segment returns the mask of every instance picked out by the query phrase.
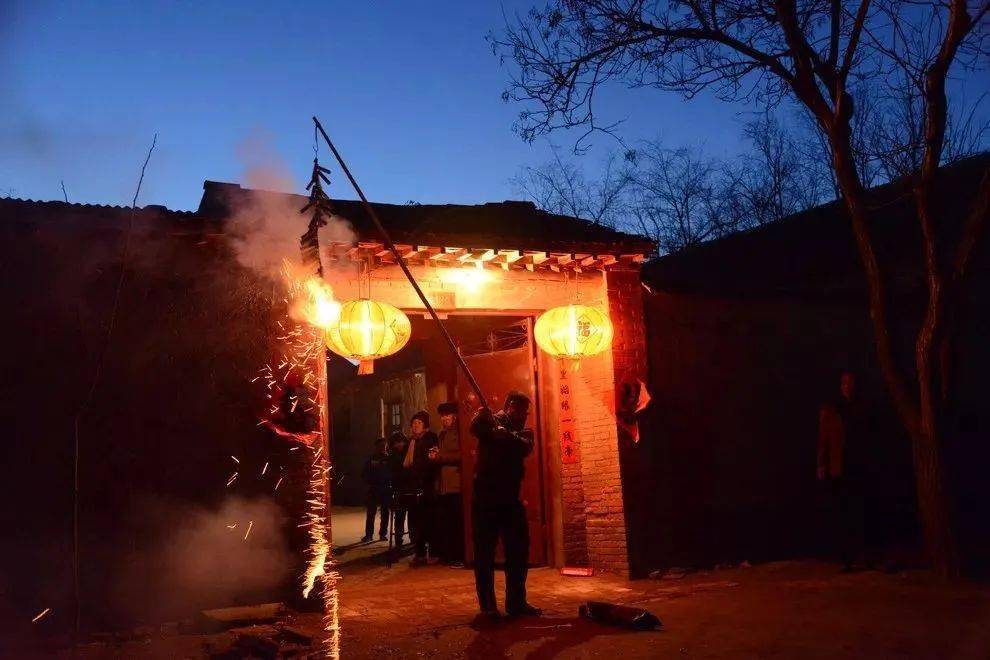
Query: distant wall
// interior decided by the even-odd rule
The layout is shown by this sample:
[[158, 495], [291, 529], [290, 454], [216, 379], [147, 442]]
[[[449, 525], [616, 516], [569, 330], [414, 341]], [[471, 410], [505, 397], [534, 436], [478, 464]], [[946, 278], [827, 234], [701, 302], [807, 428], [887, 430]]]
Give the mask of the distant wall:
[[822, 552], [821, 496], [815, 477], [818, 409], [822, 401], [835, 395], [838, 372], [844, 365], [860, 373], [860, 392], [875, 413], [878, 432], [872, 450], [876, 463], [871, 485], [880, 540], [912, 538], [914, 506], [909, 444], [890, 407], [876, 367], [865, 308], [849, 303], [813, 303], [796, 300], [732, 300], [658, 293], [645, 297], [651, 402], [641, 422], [642, 443], [648, 452], [655, 489], [652, 497], [653, 523], [639, 527], [637, 539], [642, 553], [659, 566], [808, 555]]
[[[849, 366], [861, 374], [862, 393], [878, 414], [874, 452], [873, 532], [889, 539], [916, 539], [910, 443], [892, 408], [877, 365], [863, 269], [842, 203], [835, 201], [765, 227], [709, 242], [658, 259], [644, 267], [644, 281], [659, 292], [646, 298], [652, 403], [643, 420], [643, 442], [649, 442], [656, 490], [649, 500], [657, 524], [642, 532], [647, 555], [664, 564], [736, 557], [783, 556], [820, 552], [823, 528], [814, 474], [817, 409], [824, 398], [835, 396], [837, 370]], [[990, 569], [990, 441], [990, 410], [986, 395], [990, 385], [990, 238], [984, 231], [971, 257], [962, 308], [953, 320], [958, 333], [950, 361], [951, 404], [941, 411], [946, 475], [963, 558], [971, 569]], [[922, 243], [908, 178], [871, 191], [871, 234], [884, 284], [894, 358], [908, 382], [913, 380], [914, 344], [927, 302]], [[950, 257], [990, 157], [985, 153], [957, 162], [941, 171], [932, 201], [939, 210], [937, 227], [943, 258]]]
[[[139, 621], [182, 617], [197, 608], [227, 604], [234, 598], [270, 598], [283, 581], [293, 579], [285, 538], [291, 525], [280, 502], [294, 495], [288, 485], [271, 495], [282, 468], [294, 460], [283, 445], [257, 426], [264, 386], [250, 381], [270, 358], [272, 286], [240, 267], [214, 229], [192, 220], [141, 212], [135, 221], [115, 325], [98, 386], [80, 424], [80, 554], [84, 625], [103, 629]], [[73, 417], [91, 381], [103, 343], [121, 267], [127, 211], [64, 207], [60, 213], [5, 213], [0, 228], [0, 304], [4, 311], [0, 357], [0, 417], [5, 421], [0, 464], [4, 465], [4, 541], [0, 546], [0, 561], [6, 567], [0, 598], [0, 620], [23, 620], [24, 612], [51, 607], [62, 625], [70, 624]], [[242, 538], [250, 521], [255, 522], [248, 543]], [[240, 475], [229, 488], [224, 485], [235, 470]]]

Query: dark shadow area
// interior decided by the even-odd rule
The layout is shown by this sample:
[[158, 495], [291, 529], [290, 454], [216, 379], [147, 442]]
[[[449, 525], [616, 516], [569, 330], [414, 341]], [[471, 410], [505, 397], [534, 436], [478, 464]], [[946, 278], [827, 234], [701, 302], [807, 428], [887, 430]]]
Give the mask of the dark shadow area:
[[[272, 322], [271, 285], [240, 265], [213, 225], [189, 214], [150, 208], [137, 212], [113, 336], [96, 392], [79, 425], [80, 585], [84, 630], [126, 628], [145, 621], [175, 620], [203, 607], [276, 599], [296, 577], [286, 542], [295, 526], [286, 519], [287, 503], [298, 495], [285, 483], [273, 498], [276, 482], [298, 460], [256, 423], [264, 400], [252, 379], [267, 361]], [[29, 631], [34, 635], [66, 630], [72, 623], [72, 506], [74, 417], [94, 374], [120, 272], [122, 245], [130, 211], [116, 208], [61, 205], [57, 213], [43, 206], [0, 199], [0, 302], [6, 311], [0, 337], [7, 348], [0, 359], [0, 413], [6, 425], [0, 456], [3, 465], [5, 540], [0, 546], [0, 560], [6, 568], [0, 599], [3, 624], [17, 627], [27, 612], [52, 612]]]
[[[910, 439], [894, 411], [878, 365], [866, 299], [865, 278], [845, 211], [836, 203], [807, 211], [775, 224], [700, 245], [646, 264], [642, 279], [654, 292], [644, 296], [652, 403], [642, 416], [640, 444], [622, 448], [624, 469], [631, 477], [623, 489], [637, 501], [630, 524], [630, 552], [639, 575], [654, 568], [833, 554], [834, 539], [826, 521], [827, 497], [815, 474], [819, 407], [836, 396], [840, 370], [856, 371], [860, 399], [867, 407], [871, 429], [866, 454], [870, 470], [866, 491], [867, 542], [876, 553], [920, 558]], [[986, 524], [990, 487], [984, 469], [990, 460], [990, 445], [978, 439], [986, 435], [986, 394], [990, 355], [985, 337], [990, 329], [990, 242], [984, 240], [975, 254], [961, 315], [955, 354], [950, 357], [953, 407], [945, 411], [944, 461], [958, 525], [959, 546], [970, 574], [981, 574], [990, 564], [990, 531]], [[926, 303], [917, 226], [909, 189], [901, 182], [870, 191], [878, 211], [872, 228], [887, 286], [891, 337], [900, 370], [910, 379], [914, 368], [914, 341]], [[956, 233], [990, 156], [980, 155], [945, 168], [937, 202], [946, 236]]]
[[488, 658], [509, 658], [509, 649], [516, 644], [539, 641], [539, 645], [525, 655], [528, 660], [549, 660], [568, 650], [579, 646], [596, 637], [616, 635], [655, 635], [659, 632], [634, 632], [602, 625], [581, 617], [539, 617], [535, 618], [505, 618], [495, 623], [479, 618], [472, 621], [471, 628], [478, 633], [464, 652], [466, 657], [473, 660], [484, 660]]

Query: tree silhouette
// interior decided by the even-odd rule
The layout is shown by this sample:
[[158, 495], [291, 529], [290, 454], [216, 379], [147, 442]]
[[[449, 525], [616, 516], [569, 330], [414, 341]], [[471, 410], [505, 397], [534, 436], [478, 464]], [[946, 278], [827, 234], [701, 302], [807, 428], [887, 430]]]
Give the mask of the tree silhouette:
[[[559, 128], [584, 127], [589, 131], [614, 131], [615, 124], [602, 124], [595, 115], [595, 100], [612, 82], [678, 92], [689, 97], [708, 90], [723, 100], [746, 101], [772, 108], [786, 99], [804, 107], [814, 122], [831, 157], [837, 186], [849, 214], [868, 287], [869, 311], [879, 363], [892, 401], [912, 441], [919, 512], [928, 554], [937, 573], [948, 577], [959, 573], [958, 553], [949, 513], [942, 454], [945, 433], [943, 415], [951, 390], [951, 372], [939, 369], [939, 356], [951, 353], [961, 289], [969, 273], [972, 256], [990, 208], [990, 171], [983, 176], [960, 235], [940, 231], [940, 220], [932, 202], [936, 171], [947, 155], [947, 129], [950, 115], [947, 82], [951, 73], [986, 62], [988, 0], [899, 1], [895, 0], [731, 0], [557, 0], [509, 23], [502, 33], [489, 36], [494, 49], [516, 65], [506, 97], [526, 104], [515, 127], [527, 141]], [[856, 144], [856, 86], [858, 81], [878, 81], [889, 99], [907, 99], [903, 130], [890, 133], [882, 155], [907, 165], [924, 248], [920, 265], [928, 296], [914, 342], [914, 370], [906, 374], [894, 360], [885, 284], [869, 228], [871, 215], [862, 160]]]

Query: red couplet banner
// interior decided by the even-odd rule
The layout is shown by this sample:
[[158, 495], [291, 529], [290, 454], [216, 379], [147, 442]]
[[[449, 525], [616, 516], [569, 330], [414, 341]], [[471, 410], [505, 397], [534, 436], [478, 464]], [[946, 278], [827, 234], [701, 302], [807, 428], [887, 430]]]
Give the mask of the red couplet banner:
[[561, 459], [564, 464], [574, 463], [578, 461], [578, 449], [575, 436], [574, 410], [571, 401], [572, 387], [571, 374], [568, 366], [565, 362], [560, 364], [558, 386], [558, 403], [559, 437], [561, 449]]

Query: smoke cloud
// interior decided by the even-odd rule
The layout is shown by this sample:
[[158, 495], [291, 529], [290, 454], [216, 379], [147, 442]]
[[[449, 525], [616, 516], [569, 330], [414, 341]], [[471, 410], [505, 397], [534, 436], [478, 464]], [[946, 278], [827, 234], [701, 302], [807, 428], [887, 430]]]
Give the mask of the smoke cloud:
[[224, 501], [218, 509], [194, 508], [174, 503], [147, 506], [144, 512], [156, 519], [155, 527], [169, 530], [144, 561], [133, 562], [122, 572], [115, 589], [117, 603], [142, 604], [148, 610], [132, 612], [134, 618], [154, 621], [182, 618], [197, 610], [246, 602], [259, 602], [278, 598], [282, 587], [292, 581], [295, 560], [288, 547], [284, 514], [277, 504], [270, 499], [249, 499], [233, 497]]
[[[244, 168], [243, 185], [252, 190], [244, 197], [236, 201], [228, 225], [238, 260], [244, 266], [272, 279], [280, 279], [284, 262], [296, 263], [300, 255], [300, 237], [305, 232], [310, 216], [299, 213], [306, 202], [305, 196], [285, 194], [304, 187], [294, 182], [288, 168], [273, 146], [270, 138], [262, 133], [254, 133], [237, 146], [237, 155]], [[324, 245], [330, 242], [350, 242], [356, 239], [349, 220], [335, 215], [320, 232], [320, 242]]]

